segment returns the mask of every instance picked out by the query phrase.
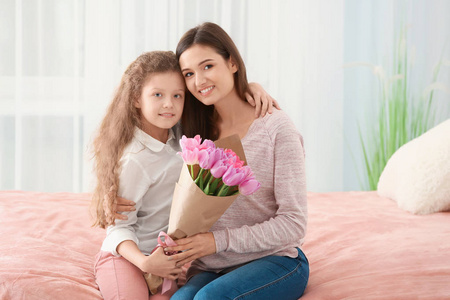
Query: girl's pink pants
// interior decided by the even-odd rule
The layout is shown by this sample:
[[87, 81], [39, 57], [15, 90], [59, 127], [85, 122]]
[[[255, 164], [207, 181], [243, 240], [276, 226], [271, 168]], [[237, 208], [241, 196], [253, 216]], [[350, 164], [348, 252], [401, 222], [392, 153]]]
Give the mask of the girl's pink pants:
[[160, 300], [169, 300], [177, 289], [176, 284], [173, 284], [172, 288], [163, 295], [159, 293], [154, 295], [150, 294], [142, 271], [123, 257], [116, 257], [109, 252], [101, 251], [96, 255], [94, 270], [95, 268], [95, 277], [101, 293], [105, 300], [113, 299]]

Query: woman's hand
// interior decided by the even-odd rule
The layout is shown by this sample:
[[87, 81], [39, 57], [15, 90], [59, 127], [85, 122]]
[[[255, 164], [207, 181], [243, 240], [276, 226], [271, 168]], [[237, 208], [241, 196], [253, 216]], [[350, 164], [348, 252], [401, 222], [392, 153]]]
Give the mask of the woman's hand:
[[261, 117], [265, 116], [267, 112], [272, 113], [274, 107], [278, 109], [281, 109], [279, 105], [276, 100], [271, 97], [262, 87], [262, 86], [257, 83], [249, 83], [249, 92], [250, 93], [246, 92], [245, 96], [249, 104], [255, 107], [255, 116], [257, 117], [261, 116]]
[[107, 217], [111, 214], [113, 214], [115, 220], [116, 219], [122, 220], [126, 220], [129, 218], [125, 215], [124, 215], [120, 213], [130, 211], [134, 211], [136, 210], [135, 206], [135, 202], [126, 199], [121, 197], [116, 196], [116, 202], [117, 203], [113, 204], [112, 210], [114, 211], [110, 212], [107, 208], [107, 206], [108, 200], [106, 195], [105, 198], [103, 202], [104, 210]]
[[175, 240], [178, 246], [168, 247], [164, 248], [164, 251], [184, 251], [182, 252], [171, 256], [170, 255], [168, 259], [175, 261], [179, 267], [196, 259], [199, 258], [216, 253], [215, 239], [213, 233], [209, 232], [207, 233], [203, 233], [197, 234], [183, 239]]
[[167, 278], [171, 280], [176, 280], [182, 272], [181, 267], [176, 267], [176, 261], [167, 259], [171, 256], [166, 256], [163, 251], [162, 247], [158, 247], [150, 256], [145, 256], [145, 259], [141, 262], [140, 269], [145, 272], [153, 274], [159, 276], [163, 278]]
[[117, 197], [117, 202], [115, 207], [116, 209], [114, 213], [115, 218], [118, 219], [126, 220], [129, 218], [125, 215], [121, 214], [123, 212], [134, 211], [136, 210], [135, 206], [135, 202], [121, 197]]

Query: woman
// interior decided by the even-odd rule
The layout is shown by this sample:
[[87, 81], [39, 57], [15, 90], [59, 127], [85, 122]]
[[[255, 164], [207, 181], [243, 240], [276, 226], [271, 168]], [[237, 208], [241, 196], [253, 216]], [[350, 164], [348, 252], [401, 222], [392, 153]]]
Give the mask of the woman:
[[241, 138], [247, 160], [261, 186], [260, 190], [249, 196], [239, 196], [225, 213], [208, 232], [177, 240], [178, 246], [164, 249], [168, 251], [184, 251], [167, 259], [177, 261], [178, 267], [194, 260], [187, 274], [188, 282], [170, 299], [290, 299], [298, 299], [303, 293], [309, 277], [308, 261], [300, 249], [305, 235], [307, 215], [304, 155], [302, 138], [289, 118], [283, 111], [276, 110], [262, 118], [255, 119], [253, 108], [245, 99], [245, 93], [248, 89], [245, 65], [234, 43], [225, 31], [215, 23], [204, 23], [186, 32], [178, 44], [176, 52], [187, 87], [195, 99], [186, 102], [182, 126], [187, 136], [198, 134], [202, 137], [214, 140], [238, 133]]

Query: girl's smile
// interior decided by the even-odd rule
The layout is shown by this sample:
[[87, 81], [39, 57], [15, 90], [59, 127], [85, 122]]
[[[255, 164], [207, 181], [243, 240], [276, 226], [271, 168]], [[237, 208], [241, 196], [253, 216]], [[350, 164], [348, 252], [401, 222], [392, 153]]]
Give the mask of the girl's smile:
[[160, 114], [159, 115], [166, 118], [171, 118], [175, 116], [175, 114], [169, 113], [162, 113]]

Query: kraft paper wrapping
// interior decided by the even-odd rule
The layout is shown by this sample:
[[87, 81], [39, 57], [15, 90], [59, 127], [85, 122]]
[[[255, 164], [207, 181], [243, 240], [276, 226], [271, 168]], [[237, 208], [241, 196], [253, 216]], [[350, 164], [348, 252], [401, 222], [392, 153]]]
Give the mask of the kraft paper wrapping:
[[208, 231], [212, 226], [236, 199], [237, 195], [222, 197], [205, 195], [201, 189], [194, 183], [188, 169], [187, 165], [183, 165], [179, 180], [175, 188], [170, 215], [168, 233], [174, 240], [179, 239], [199, 233]]
[[[234, 201], [238, 195], [222, 197], [206, 195], [194, 182], [189, 172], [188, 166], [184, 164], [180, 173], [179, 181], [176, 185], [173, 198], [170, 215], [169, 222], [168, 234], [175, 240], [203, 232], [208, 232], [212, 226], [223, 214]], [[245, 162], [245, 154], [240, 140], [238, 135], [233, 135], [217, 141], [215, 143], [217, 147], [231, 149], [238, 155], [241, 160]], [[197, 168], [195, 173], [199, 172]]]
[[164, 279], [161, 277], [153, 274], [147, 273], [143, 275], [145, 279], [148, 287], [152, 295], [156, 294], [158, 291], [159, 286], [162, 284]]
[[[208, 232], [212, 226], [223, 214], [239, 195], [228, 196], [224, 197], [206, 195], [194, 182], [191, 176], [187, 165], [183, 164], [179, 179], [175, 187], [170, 214], [168, 231], [168, 235], [175, 240], [199, 233]], [[219, 140], [215, 142], [216, 147], [230, 149], [234, 151], [242, 161], [246, 162], [244, 151], [240, 139], [238, 135], [234, 135]], [[147, 283], [152, 294], [156, 293], [163, 280], [159, 276], [148, 274], [146, 278]], [[194, 172], [196, 176], [200, 168], [197, 165]], [[163, 294], [167, 289], [163, 289]]]
[[218, 140], [214, 142], [217, 148], [225, 148], [233, 150], [238, 156], [240, 160], [246, 162], [246, 160], [244, 150], [240, 139], [238, 135], [237, 134]]

